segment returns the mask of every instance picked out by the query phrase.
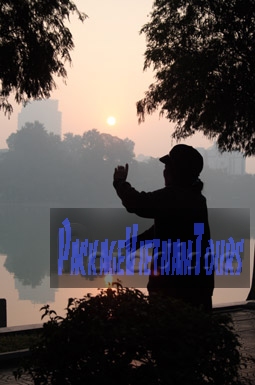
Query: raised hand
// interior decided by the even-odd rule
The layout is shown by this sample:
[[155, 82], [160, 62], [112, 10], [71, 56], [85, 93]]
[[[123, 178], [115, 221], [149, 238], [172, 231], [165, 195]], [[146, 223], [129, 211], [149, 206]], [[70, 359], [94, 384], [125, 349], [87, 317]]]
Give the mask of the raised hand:
[[129, 167], [127, 163], [125, 166], [117, 166], [115, 169], [113, 177], [114, 181], [126, 181], [128, 173], [128, 169]]

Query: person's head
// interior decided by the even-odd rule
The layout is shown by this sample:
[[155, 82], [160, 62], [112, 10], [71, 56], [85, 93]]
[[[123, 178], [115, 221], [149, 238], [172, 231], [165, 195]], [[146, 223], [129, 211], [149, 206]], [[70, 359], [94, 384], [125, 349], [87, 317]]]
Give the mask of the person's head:
[[166, 186], [172, 183], [182, 186], [187, 186], [191, 185], [198, 179], [201, 172], [203, 168], [203, 158], [201, 154], [195, 149], [191, 146], [183, 144], [179, 144], [174, 146], [168, 154], [158, 159], [165, 164], [164, 177]]

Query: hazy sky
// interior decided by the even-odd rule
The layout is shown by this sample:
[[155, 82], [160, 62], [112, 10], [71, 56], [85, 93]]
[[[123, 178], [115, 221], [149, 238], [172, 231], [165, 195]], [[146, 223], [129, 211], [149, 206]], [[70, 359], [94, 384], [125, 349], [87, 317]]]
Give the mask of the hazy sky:
[[[61, 79], [57, 81], [58, 89], [52, 93], [52, 99], [59, 99], [59, 109], [62, 113], [62, 133], [70, 132], [81, 134], [85, 131], [95, 128], [102, 132], [107, 132], [122, 138], [128, 137], [136, 143], [135, 152], [158, 157], [167, 152], [176, 143], [171, 140], [172, 126], [165, 118], [159, 118], [158, 112], [151, 117], [147, 117], [145, 123], [138, 125], [136, 113], [136, 102], [143, 97], [148, 87], [153, 81], [153, 75], [152, 71], [143, 72], [144, 52], [146, 47], [145, 42], [145, 36], [139, 34], [139, 30], [148, 20], [148, 16], [152, 8], [153, 0], [130, 0], [126, 1], [114, 0], [76, 0], [77, 7], [89, 16], [82, 24], [74, 16], [71, 20], [70, 27], [74, 39], [75, 47], [71, 54], [73, 63], [71, 67], [67, 64], [68, 77], [66, 86]], [[9, 120], [0, 112], [0, 148], [6, 147], [6, 140], [9, 135], [17, 130], [17, 115], [22, 107], [13, 103], [14, 112]], [[208, 147], [213, 144], [200, 135], [196, 135], [184, 142], [196, 146]], [[254, 158], [247, 160], [247, 172], [255, 172], [255, 162]], [[117, 123], [113, 126], [109, 126], [106, 118], [110, 116], [114, 116]]]

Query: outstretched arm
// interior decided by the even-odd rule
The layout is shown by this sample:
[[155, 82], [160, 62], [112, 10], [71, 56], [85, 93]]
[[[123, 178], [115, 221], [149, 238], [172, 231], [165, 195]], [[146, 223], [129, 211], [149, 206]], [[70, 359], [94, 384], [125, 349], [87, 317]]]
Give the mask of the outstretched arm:
[[121, 200], [123, 205], [127, 210], [129, 212], [134, 213], [142, 217], [149, 218], [155, 218], [155, 214], [157, 210], [159, 204], [161, 192], [159, 195], [160, 190], [152, 192], [139, 192], [134, 188], [126, 180], [128, 173], [128, 163], [124, 166], [120, 166], [116, 167], [114, 172], [113, 179], [113, 185], [117, 193]]

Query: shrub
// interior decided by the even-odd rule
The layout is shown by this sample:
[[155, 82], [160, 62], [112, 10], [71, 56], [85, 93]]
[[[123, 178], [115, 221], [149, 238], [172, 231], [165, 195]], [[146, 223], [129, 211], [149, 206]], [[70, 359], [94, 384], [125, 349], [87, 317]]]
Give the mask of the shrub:
[[210, 384], [221, 385], [240, 385], [246, 383], [238, 374], [243, 360], [240, 355], [238, 338], [233, 329], [230, 316], [222, 315], [208, 314], [199, 309], [195, 309], [183, 303], [162, 297], [156, 302], [151, 303], [148, 297], [138, 290], [119, 287], [118, 290], [109, 289], [101, 290], [99, 294], [93, 297], [88, 294], [81, 299], [69, 299], [65, 317], [60, 317], [47, 305], [43, 307], [44, 313], [42, 318], [46, 316], [50, 319], [45, 323], [40, 341], [31, 348], [31, 359], [23, 369], [31, 374], [35, 384], [74, 385], [106, 384], [137, 385], [159, 384], [190, 385]]

